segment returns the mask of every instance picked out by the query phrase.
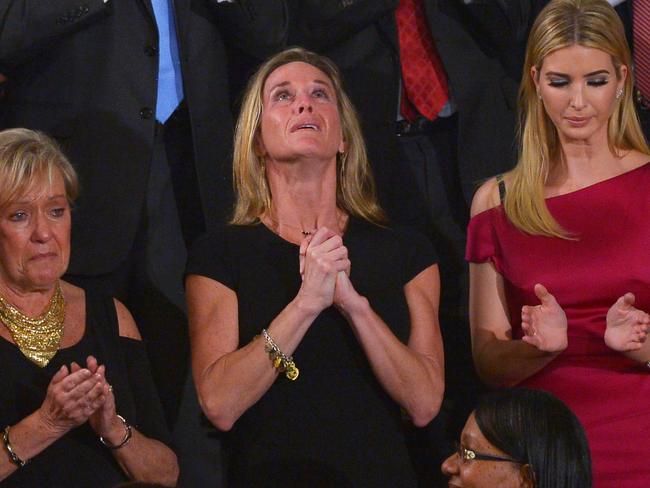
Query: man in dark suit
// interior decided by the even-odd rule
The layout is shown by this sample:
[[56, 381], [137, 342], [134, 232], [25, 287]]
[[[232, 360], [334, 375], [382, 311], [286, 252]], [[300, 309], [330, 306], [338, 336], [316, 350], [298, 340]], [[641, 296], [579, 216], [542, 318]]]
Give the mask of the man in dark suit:
[[[230, 160], [232, 129], [224, 42], [234, 42], [261, 58], [283, 43], [286, 27], [284, 2], [277, 0], [168, 0], [60, 0], [34, 1], [0, 1], [0, 70], [9, 80], [0, 123], [1, 128], [20, 126], [41, 130], [57, 138], [79, 173], [82, 192], [74, 210], [69, 279], [85, 286], [95, 286], [125, 301], [136, 317], [148, 346], [154, 374], [169, 422], [173, 422], [186, 368], [187, 347], [182, 282], [185, 248], [197, 234], [218, 224], [228, 214], [232, 200]], [[177, 48], [171, 52], [183, 90], [171, 114], [158, 121], [157, 104], [159, 65], [163, 38], [172, 39]], [[155, 4], [170, 11], [159, 37], [159, 13], [154, 11]]]
[[459, 430], [475, 395], [477, 386], [471, 359], [467, 305], [467, 274], [464, 259], [465, 232], [473, 193], [483, 179], [509, 169], [515, 161], [515, 110], [519, 75], [517, 68], [509, 65], [509, 58], [491, 43], [492, 32], [479, 26], [473, 15], [481, 15], [474, 5], [465, 5], [461, 0], [422, 0], [427, 26], [447, 77], [451, 103], [432, 121], [422, 117], [410, 122], [399, 117], [402, 75], [398, 30], [395, 15], [400, 0], [349, 0], [344, 2], [317, 0], [294, 0], [288, 2], [290, 14], [289, 43], [302, 45], [332, 58], [342, 70], [347, 91], [359, 112], [372, 166], [378, 185], [381, 202], [395, 224], [415, 225], [431, 236], [440, 256], [442, 290], [440, 318], [447, 355], [447, 404], [455, 406], [452, 430]]

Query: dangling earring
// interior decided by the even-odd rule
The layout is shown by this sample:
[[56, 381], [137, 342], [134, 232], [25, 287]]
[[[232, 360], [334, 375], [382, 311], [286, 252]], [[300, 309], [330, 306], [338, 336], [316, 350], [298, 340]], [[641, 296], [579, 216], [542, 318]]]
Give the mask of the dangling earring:
[[623, 94], [623, 89], [621, 88], [619, 88], [616, 93], [616, 98], [617, 100], [621, 98]]
[[340, 163], [339, 168], [339, 182], [341, 189], [344, 185], [345, 180], [344, 178], [345, 174], [346, 158], [347, 160], [346, 153], [342, 151], [338, 153], [338, 158]]
[[539, 100], [542, 100], [542, 96], [539, 90], [537, 92], [537, 96]]

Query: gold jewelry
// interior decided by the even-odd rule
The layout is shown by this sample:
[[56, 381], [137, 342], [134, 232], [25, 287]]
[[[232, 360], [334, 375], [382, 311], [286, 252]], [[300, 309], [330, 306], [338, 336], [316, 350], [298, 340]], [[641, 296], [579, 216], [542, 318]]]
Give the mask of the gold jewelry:
[[121, 421], [125, 429], [125, 435], [121, 442], [117, 445], [113, 445], [107, 442], [104, 438], [100, 436], [99, 439], [102, 444], [110, 449], [118, 449], [122, 447], [128, 443], [132, 436], [132, 429], [129, 423], [121, 415], [117, 414], [117, 418]]
[[55, 291], [46, 310], [39, 317], [31, 318], [27, 316], [0, 296], [0, 319], [10, 331], [13, 339], [20, 350], [28, 359], [42, 368], [46, 366], [58, 351], [63, 334], [65, 314], [65, 300], [58, 282]]
[[269, 334], [266, 329], [262, 329], [262, 333], [266, 342], [265, 348], [265, 352], [267, 352], [274, 368], [280, 372], [284, 372], [288, 380], [295, 381], [299, 375], [299, 371], [294, 362], [292, 356], [286, 356], [280, 349]]
[[12, 446], [9, 437], [10, 427], [8, 424], [4, 429], [2, 438], [6, 449], [12, 462], [20, 468], [24, 467], [28, 462], [21, 459], [15, 452]]
[[280, 222], [269, 215], [268, 216], [269, 220], [275, 224], [277, 226], [282, 226], [290, 228], [296, 230], [300, 231], [302, 235], [306, 237], [307, 236], [314, 234], [317, 230], [315, 228], [311, 230], [305, 230], [301, 227], [289, 224], [284, 223], [280, 223]]

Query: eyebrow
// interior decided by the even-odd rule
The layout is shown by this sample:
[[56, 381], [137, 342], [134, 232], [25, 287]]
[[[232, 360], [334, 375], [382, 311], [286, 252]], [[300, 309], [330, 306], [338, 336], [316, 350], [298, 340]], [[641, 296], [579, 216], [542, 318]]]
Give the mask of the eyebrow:
[[[610, 72], [609, 71], [605, 69], [601, 69], [593, 72], [588, 73], [583, 76], [588, 77], [593, 76], [601, 74], [610, 74]], [[550, 71], [546, 73], [547, 78], [549, 76], [556, 76], [570, 78], [570, 75], [563, 73]]]
[[[273, 91], [278, 88], [287, 86], [291, 84], [291, 81], [287, 80], [286, 80], [275, 85], [270, 88], [269, 89], [269, 93]], [[327, 87], [332, 88], [332, 84], [328, 82], [323, 80], [318, 79], [314, 79], [313, 82]]]
[[[21, 205], [30, 204], [36, 199], [22, 199], [24, 200], [19, 200], [12, 202], [9, 203], [9, 205]], [[47, 197], [47, 201], [52, 201], [58, 199], [63, 198], [67, 199], [66, 195], [64, 194], [56, 194], [58, 195], [54, 195]]]

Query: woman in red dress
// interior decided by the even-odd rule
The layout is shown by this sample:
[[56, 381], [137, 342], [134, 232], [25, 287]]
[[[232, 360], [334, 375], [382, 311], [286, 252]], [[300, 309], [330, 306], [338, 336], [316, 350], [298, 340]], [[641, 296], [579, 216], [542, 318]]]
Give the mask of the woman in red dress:
[[646, 341], [649, 318], [643, 310], [650, 310], [650, 191], [650, 152], [642, 134], [634, 109], [630, 51], [617, 13], [603, 0], [552, 0], [537, 18], [529, 38], [520, 98], [521, 120], [520, 158], [513, 171], [484, 183], [474, 198], [468, 234], [467, 258], [470, 263], [470, 309], [473, 357], [480, 377], [490, 386], [518, 385], [550, 391], [571, 406], [585, 428], [592, 453], [595, 487], [641, 487], [650, 484], [647, 435], [650, 430], [650, 340]]

